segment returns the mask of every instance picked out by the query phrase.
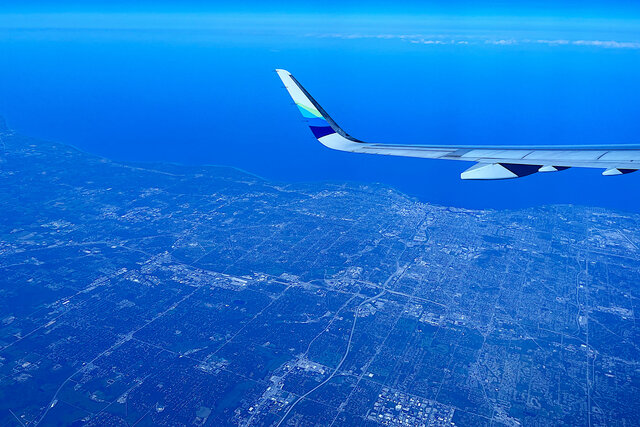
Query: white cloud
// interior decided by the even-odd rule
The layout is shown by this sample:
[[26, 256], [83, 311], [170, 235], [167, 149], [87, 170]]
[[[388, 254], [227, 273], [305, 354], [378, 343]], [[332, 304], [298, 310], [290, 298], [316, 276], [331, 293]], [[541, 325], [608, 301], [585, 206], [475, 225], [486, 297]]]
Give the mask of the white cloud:
[[525, 42], [531, 42], [540, 44], [557, 45], [566, 45], [572, 43], [568, 40], [564, 40], [560, 39], [561, 40], [537, 40], [533, 41], [529, 40], [525, 40]]
[[390, 40], [395, 39], [409, 42], [413, 44], [432, 45], [475, 45], [482, 43], [489, 45], [503, 46], [507, 46], [523, 44], [538, 44], [556, 47], [559, 46], [589, 46], [605, 48], [632, 49], [640, 49], [640, 42], [628, 41], [579, 40], [555, 39], [487, 39], [481, 36], [454, 36], [443, 34], [433, 34], [429, 35], [419, 34], [351, 34], [333, 33], [331, 34], [309, 34], [308, 37], [333, 38], [337, 38], [349, 40], [358, 39], [371, 39]]
[[423, 40], [425, 39], [419, 41], [419, 43], [423, 44], [428, 44], [426, 45], [433, 44], [438, 45], [449, 44], [448, 42], [440, 40]]
[[636, 42], [625, 42], [611, 41], [589, 40], [576, 40], [571, 43], [575, 45], [590, 46], [602, 47], [607, 48], [619, 48], [636, 49], [640, 49], [640, 43]]
[[501, 39], [499, 40], [487, 40], [486, 39], [485, 44], [502, 45], [511, 45], [519, 43], [516, 40], [512, 39]]

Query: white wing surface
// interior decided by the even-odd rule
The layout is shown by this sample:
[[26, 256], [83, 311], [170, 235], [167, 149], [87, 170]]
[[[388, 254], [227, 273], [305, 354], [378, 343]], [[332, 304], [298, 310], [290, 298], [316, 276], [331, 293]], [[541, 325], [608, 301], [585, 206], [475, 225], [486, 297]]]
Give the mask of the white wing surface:
[[526, 176], [538, 172], [553, 172], [575, 167], [604, 169], [603, 175], [608, 176], [626, 174], [640, 169], [640, 145], [591, 145], [487, 146], [459, 145], [408, 145], [364, 142], [349, 135], [338, 125], [290, 73], [278, 68], [277, 73], [305, 119], [314, 135], [322, 144], [332, 149], [351, 152], [437, 159], [468, 161], [477, 163], [462, 173], [460, 178], [481, 180], [514, 178]]

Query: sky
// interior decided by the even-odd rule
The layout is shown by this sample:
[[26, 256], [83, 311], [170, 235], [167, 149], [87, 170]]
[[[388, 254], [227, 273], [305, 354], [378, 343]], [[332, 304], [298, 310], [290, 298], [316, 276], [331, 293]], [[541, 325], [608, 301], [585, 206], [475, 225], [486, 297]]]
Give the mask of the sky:
[[606, 178], [597, 170], [572, 170], [498, 182], [461, 182], [458, 174], [472, 164], [344, 153], [328, 150], [313, 139], [275, 74], [274, 68], [288, 68], [347, 132], [366, 141], [433, 144], [561, 144], [640, 143], [640, 7], [632, 2], [483, 2], [361, 2], [324, 1], [292, 6], [284, 2], [213, 3], [209, 2], [21, 2], [4, 0], [0, 10], [0, 112], [12, 128], [31, 136], [68, 143], [89, 152], [118, 160], [230, 165], [278, 181], [348, 181], [386, 184], [422, 201], [456, 207], [510, 209], [556, 203], [591, 205], [639, 212], [640, 203], [635, 196], [640, 174]]

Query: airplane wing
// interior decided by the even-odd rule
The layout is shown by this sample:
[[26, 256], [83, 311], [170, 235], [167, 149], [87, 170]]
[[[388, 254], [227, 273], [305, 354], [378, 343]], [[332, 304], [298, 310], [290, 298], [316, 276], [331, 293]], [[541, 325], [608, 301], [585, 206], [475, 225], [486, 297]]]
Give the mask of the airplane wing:
[[469, 161], [478, 163], [461, 173], [461, 179], [481, 180], [518, 178], [538, 172], [553, 172], [575, 167], [606, 169], [602, 174], [606, 176], [626, 174], [640, 169], [640, 145], [556, 145], [522, 146], [426, 145], [412, 145], [388, 144], [364, 142], [351, 136], [342, 129], [292, 75], [285, 70], [280, 69], [276, 71], [302, 114], [315, 137], [324, 145], [332, 149], [351, 152], [425, 158]]

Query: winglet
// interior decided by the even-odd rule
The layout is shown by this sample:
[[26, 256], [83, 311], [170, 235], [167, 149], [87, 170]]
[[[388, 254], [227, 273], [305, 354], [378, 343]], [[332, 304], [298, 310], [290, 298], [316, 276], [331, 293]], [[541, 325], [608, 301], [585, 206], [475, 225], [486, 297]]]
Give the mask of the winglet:
[[277, 73], [302, 115], [306, 120], [310, 129], [316, 138], [324, 145], [330, 148], [347, 151], [353, 151], [349, 148], [355, 143], [361, 143], [362, 141], [352, 137], [343, 130], [337, 124], [293, 76], [287, 71], [283, 69], [276, 69]]

